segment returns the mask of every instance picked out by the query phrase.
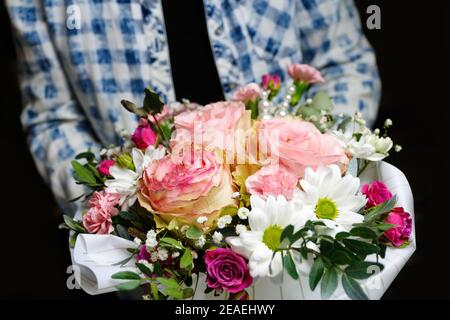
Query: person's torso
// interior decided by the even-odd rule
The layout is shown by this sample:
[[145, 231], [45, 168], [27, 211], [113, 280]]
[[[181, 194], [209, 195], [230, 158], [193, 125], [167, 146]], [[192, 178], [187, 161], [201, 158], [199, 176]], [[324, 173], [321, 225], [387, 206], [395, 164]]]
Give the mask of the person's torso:
[[[44, 13], [48, 22], [49, 31], [74, 94], [90, 121], [95, 132], [104, 144], [116, 142], [116, 130], [121, 128], [130, 130], [136, 125], [136, 118], [121, 107], [120, 100], [125, 99], [140, 103], [143, 97], [144, 88], [150, 86], [168, 102], [175, 100], [162, 6], [159, 0], [74, 0], [70, 1], [45, 1]], [[287, 65], [302, 60], [298, 32], [295, 20], [295, 1], [291, 0], [270, 1], [266, 0], [204, 0], [206, 20], [212, 50], [223, 91], [227, 98], [240, 85], [260, 79], [264, 73], [278, 73], [283, 79]]]

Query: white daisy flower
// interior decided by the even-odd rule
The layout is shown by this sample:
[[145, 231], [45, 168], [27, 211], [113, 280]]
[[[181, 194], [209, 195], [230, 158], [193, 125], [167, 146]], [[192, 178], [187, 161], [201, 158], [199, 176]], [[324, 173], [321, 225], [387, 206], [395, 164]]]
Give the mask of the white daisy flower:
[[125, 210], [134, 204], [137, 198], [138, 185], [138, 181], [142, 176], [144, 169], [153, 161], [161, 159], [165, 154], [165, 148], [156, 148], [153, 146], [149, 146], [145, 151], [145, 153], [136, 148], [132, 148], [132, 155], [133, 163], [136, 169], [135, 171], [115, 165], [110, 168], [110, 173], [113, 179], [105, 181], [107, 187], [106, 191], [112, 193], [118, 193], [123, 195], [120, 203], [123, 209]]
[[360, 180], [348, 174], [342, 178], [339, 167], [335, 165], [325, 167], [320, 167], [315, 171], [310, 168], [306, 168], [304, 178], [299, 182], [303, 190], [295, 194], [294, 201], [299, 203], [302, 207], [301, 211], [301, 215], [307, 217], [307, 219], [315, 221], [319, 220], [324, 222], [327, 227], [332, 229], [336, 232], [343, 231], [351, 231], [353, 223], [354, 224], [363, 222], [363, 216], [357, 213], [366, 203], [366, 197], [359, 192], [360, 186]]
[[[283, 267], [282, 262], [282, 255], [279, 251], [274, 257], [274, 252], [283, 246], [280, 240], [281, 232], [289, 225], [293, 225], [296, 231], [300, 229], [305, 224], [307, 220], [299, 214], [299, 208], [296, 203], [288, 201], [281, 195], [276, 198], [269, 196], [266, 200], [257, 196], [251, 196], [251, 205], [252, 209], [248, 217], [249, 225], [251, 230], [240, 230], [240, 237], [230, 237], [226, 239], [234, 251], [246, 257], [249, 261], [249, 266], [252, 277], [263, 277], [268, 276], [273, 278], [282, 272]], [[299, 242], [293, 246], [300, 246]]]

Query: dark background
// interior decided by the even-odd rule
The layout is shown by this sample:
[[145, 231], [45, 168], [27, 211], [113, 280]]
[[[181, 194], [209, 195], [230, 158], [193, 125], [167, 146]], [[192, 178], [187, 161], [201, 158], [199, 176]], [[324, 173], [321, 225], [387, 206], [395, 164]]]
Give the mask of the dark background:
[[[415, 196], [417, 243], [417, 251], [386, 293], [383, 299], [450, 299], [449, 287], [450, 281], [448, 261], [448, 227], [450, 223], [449, 189], [446, 182], [449, 177], [449, 162], [446, 154], [449, 148], [449, 109], [450, 14], [448, 1], [429, 1], [416, 3], [409, 1], [376, 1], [356, 0], [364, 22], [367, 16], [366, 7], [372, 4], [380, 5], [382, 14], [382, 30], [366, 30], [367, 37], [376, 49], [383, 86], [383, 94], [377, 126], [381, 126], [384, 119], [389, 117], [395, 121], [391, 134], [393, 140], [404, 147], [404, 151], [389, 158], [390, 162], [402, 169], [408, 177]], [[91, 297], [79, 290], [66, 290], [66, 269], [70, 264], [66, 233], [56, 228], [62, 219], [56, 210], [50, 193], [37, 173], [28, 151], [19, 120], [21, 105], [15, 69], [15, 54], [7, 15], [2, 0], [0, 6], [0, 120], [0, 171], [1, 175], [0, 252], [0, 298], [59, 299], [100, 299], [115, 298], [115, 294]]]

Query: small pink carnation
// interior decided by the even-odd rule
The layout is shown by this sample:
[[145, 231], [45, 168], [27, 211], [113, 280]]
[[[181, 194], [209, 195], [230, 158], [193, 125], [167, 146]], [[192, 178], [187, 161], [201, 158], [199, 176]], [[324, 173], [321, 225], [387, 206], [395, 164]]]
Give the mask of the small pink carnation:
[[370, 184], [365, 184], [362, 188], [362, 192], [368, 199], [367, 206], [368, 208], [376, 206], [391, 199], [392, 199], [393, 195], [392, 194], [385, 184], [379, 181], [375, 181]]
[[89, 209], [87, 213], [83, 217], [83, 224], [87, 231], [92, 234], [110, 234], [114, 229], [112, 225], [112, 221], [111, 217], [119, 214], [119, 210], [115, 206], [119, 203], [121, 196], [120, 194], [107, 193], [105, 190], [100, 192], [95, 192], [90, 199], [88, 203]]
[[412, 221], [411, 217], [409, 213], [405, 212], [403, 208], [399, 207], [400, 208], [394, 208], [385, 220], [385, 223], [395, 225], [395, 227], [387, 230], [384, 234], [389, 241], [396, 247], [402, 246], [405, 242], [409, 241], [411, 235], [412, 229]]
[[109, 176], [110, 174], [109, 170], [111, 169], [109, 168], [115, 164], [115, 162], [114, 160], [110, 160], [106, 159], [107, 160], [104, 160], [99, 164], [98, 169], [99, 173], [104, 176]]
[[246, 103], [251, 101], [255, 101], [259, 96], [260, 98], [261, 90], [261, 89], [258, 84], [254, 83], [251, 83], [247, 85], [242, 87], [241, 87], [235, 92], [233, 96], [233, 100], [238, 101], [240, 101]]
[[325, 81], [324, 80], [320, 72], [316, 69], [308, 65], [304, 64], [293, 64], [288, 67], [288, 73], [291, 78], [296, 81], [299, 81], [304, 82], [310, 84], [318, 83], [322, 83]]
[[298, 183], [298, 179], [295, 174], [278, 165], [271, 165], [262, 168], [253, 175], [247, 178], [246, 183], [246, 187], [248, 192], [253, 195], [257, 195], [265, 197], [283, 195], [287, 200], [291, 200], [293, 197], [293, 192]]
[[262, 80], [262, 86], [264, 89], [265, 90], [270, 90], [276, 92], [278, 92], [281, 86], [281, 78], [277, 75], [265, 74], [267, 75], [263, 75]]

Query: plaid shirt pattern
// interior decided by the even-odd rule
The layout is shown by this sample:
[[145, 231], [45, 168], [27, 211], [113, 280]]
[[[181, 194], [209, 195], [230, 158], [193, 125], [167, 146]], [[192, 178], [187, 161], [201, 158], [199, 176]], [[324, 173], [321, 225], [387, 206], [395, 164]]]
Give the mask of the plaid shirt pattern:
[[[96, 149], [99, 145], [108, 145], [119, 141], [118, 129], [133, 130], [138, 120], [122, 108], [119, 103], [122, 98], [138, 102], [143, 98], [143, 89], [149, 85], [167, 101], [175, 100], [162, 8], [160, 0], [6, 0], [17, 43], [24, 106], [22, 120], [37, 167], [50, 186], [61, 206], [68, 199], [78, 196], [82, 191], [72, 182], [70, 160], [79, 152], [89, 147]], [[359, 110], [371, 124], [376, 118], [380, 87], [374, 54], [362, 32], [358, 14], [352, 0], [204, 0], [205, 13], [210, 40], [223, 91], [228, 98], [239, 85], [254, 81], [258, 82], [263, 74], [270, 73], [286, 78], [285, 69], [291, 63], [307, 63], [319, 69], [327, 81], [325, 85], [312, 87], [310, 95], [323, 88], [333, 96], [338, 112], [352, 113]]]

